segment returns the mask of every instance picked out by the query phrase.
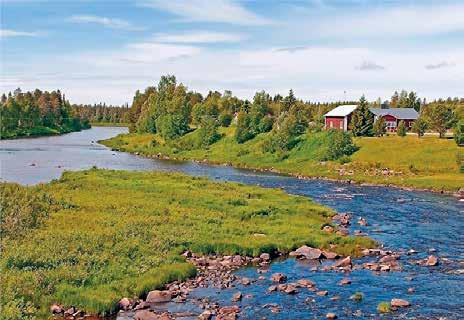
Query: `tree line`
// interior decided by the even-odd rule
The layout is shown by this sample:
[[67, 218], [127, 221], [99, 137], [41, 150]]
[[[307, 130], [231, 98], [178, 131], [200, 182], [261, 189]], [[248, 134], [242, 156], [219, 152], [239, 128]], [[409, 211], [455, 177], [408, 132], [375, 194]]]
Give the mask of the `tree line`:
[[129, 123], [129, 107], [127, 104], [120, 106], [107, 105], [104, 103], [97, 104], [73, 104], [72, 107], [74, 114], [78, 115], [81, 119], [85, 119], [92, 123], [109, 123], [122, 124]]
[[73, 112], [71, 105], [60, 90], [52, 91], [42, 91], [38, 89], [33, 91], [23, 92], [18, 88], [13, 93], [3, 94], [0, 101], [0, 115], [1, 139], [20, 136], [39, 135], [63, 133], [82, 130], [90, 127], [89, 122], [85, 119], [81, 118]]

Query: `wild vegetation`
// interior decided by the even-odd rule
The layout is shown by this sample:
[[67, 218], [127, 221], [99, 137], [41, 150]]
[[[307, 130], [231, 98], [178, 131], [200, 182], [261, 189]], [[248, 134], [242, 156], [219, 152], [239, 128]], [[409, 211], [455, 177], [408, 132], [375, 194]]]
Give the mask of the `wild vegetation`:
[[31, 136], [48, 135], [64, 133], [90, 128], [89, 122], [75, 114], [69, 102], [59, 90], [50, 92], [37, 89], [32, 92], [22, 92], [19, 88], [12, 93], [2, 95], [0, 105], [0, 138], [3, 139], [25, 136]]
[[[186, 248], [201, 254], [211, 253], [253, 255], [276, 251], [287, 252], [303, 244], [327, 248], [334, 243], [337, 251], [343, 255], [359, 253], [360, 248], [374, 246], [373, 241], [363, 237], [345, 237], [327, 233], [321, 230], [330, 220], [333, 212], [304, 197], [290, 196], [279, 190], [259, 188], [231, 183], [216, 183], [203, 178], [191, 177], [179, 174], [130, 172], [92, 169], [80, 172], [66, 172], [60, 180], [34, 187], [24, 187], [8, 184], [2, 184], [2, 203], [10, 208], [2, 217], [2, 255], [0, 264], [2, 272], [1, 293], [2, 319], [26, 318], [47, 313], [49, 305], [55, 302], [77, 306], [89, 312], [107, 314], [115, 310], [118, 300], [125, 296], [142, 296], [152, 289], [162, 287], [165, 283], [192, 276], [196, 270], [180, 255]], [[34, 211], [34, 219], [24, 218]], [[12, 222], [18, 216], [20, 223]], [[42, 197], [49, 199], [45, 205]]]

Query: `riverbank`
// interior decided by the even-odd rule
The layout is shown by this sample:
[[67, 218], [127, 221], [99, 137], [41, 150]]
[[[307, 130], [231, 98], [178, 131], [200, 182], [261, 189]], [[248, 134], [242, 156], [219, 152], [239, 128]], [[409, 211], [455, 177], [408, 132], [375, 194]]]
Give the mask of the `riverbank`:
[[130, 123], [122, 123], [104, 122], [90, 122], [91, 126], [96, 127], [129, 127], [130, 125]]
[[[179, 147], [183, 145], [181, 141], [175, 144], [168, 144], [157, 135], [147, 134], [132, 134], [122, 135], [99, 142], [115, 150], [124, 151], [151, 157], [199, 161], [207, 163], [231, 165], [237, 167], [289, 174], [293, 176], [311, 178], [322, 178], [346, 182], [372, 185], [393, 186], [412, 189], [451, 193], [457, 192], [464, 184], [464, 174], [460, 173], [457, 161], [457, 153], [462, 151], [456, 145], [453, 140], [430, 137], [419, 138], [411, 136], [405, 137], [390, 136], [378, 138], [359, 138], [354, 141], [360, 148], [349, 159], [342, 159], [347, 162], [341, 165], [340, 161], [321, 161], [317, 160], [321, 147], [315, 138], [303, 140], [295, 149], [284, 155], [269, 154], [262, 151], [262, 144], [266, 134], [261, 135], [243, 144], [237, 144], [233, 138], [234, 128], [225, 128], [221, 131], [223, 138], [206, 149], [196, 149], [186, 150]], [[184, 140], [189, 141], [187, 135]]]
[[80, 172], [66, 172], [60, 180], [30, 188], [16, 186], [3, 201], [9, 201], [7, 207], [14, 210], [23, 199], [27, 200], [23, 212], [27, 212], [28, 205], [36, 203], [24, 195], [48, 193], [47, 210], [42, 222], [33, 228], [25, 226], [24, 233], [15, 232], [8, 238], [2, 237], [3, 252], [1, 261], [2, 269], [2, 304], [8, 312], [29, 312], [48, 315], [50, 305], [57, 303], [67, 306], [74, 306], [93, 314], [108, 314], [116, 311], [119, 298], [144, 296], [148, 291], [161, 288], [174, 280], [181, 281], [194, 275], [197, 269], [180, 255], [187, 249], [201, 255], [211, 254], [257, 256], [262, 253], [287, 253], [304, 244], [317, 248], [326, 248], [343, 255], [359, 255], [362, 248], [373, 247], [375, 242], [364, 237], [350, 237], [328, 232], [322, 228], [330, 223], [334, 212], [303, 197], [286, 195], [283, 191], [229, 183], [216, 183], [206, 179], [177, 174], [98, 170], [94, 169]]
[[74, 132], [78, 132], [82, 130], [90, 129], [92, 127], [90, 126], [77, 129], [67, 127], [57, 128], [52, 128], [43, 126], [40, 126], [29, 129], [20, 130], [13, 132], [4, 133], [0, 136], [1, 140], [21, 139], [24, 138], [33, 138], [49, 136], [55, 136], [69, 133]]

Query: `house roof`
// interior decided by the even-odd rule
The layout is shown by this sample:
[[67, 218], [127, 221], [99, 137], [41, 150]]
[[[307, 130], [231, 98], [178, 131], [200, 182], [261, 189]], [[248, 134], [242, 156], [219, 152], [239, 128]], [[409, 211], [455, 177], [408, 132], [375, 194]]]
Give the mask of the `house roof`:
[[357, 107], [357, 105], [341, 105], [337, 107], [325, 114], [325, 117], [344, 117], [352, 113]]
[[370, 110], [374, 115], [379, 116], [390, 115], [396, 118], [397, 119], [411, 119], [416, 120], [419, 116], [418, 112], [415, 109], [411, 108], [391, 108], [387, 109], [375, 108], [370, 108]]

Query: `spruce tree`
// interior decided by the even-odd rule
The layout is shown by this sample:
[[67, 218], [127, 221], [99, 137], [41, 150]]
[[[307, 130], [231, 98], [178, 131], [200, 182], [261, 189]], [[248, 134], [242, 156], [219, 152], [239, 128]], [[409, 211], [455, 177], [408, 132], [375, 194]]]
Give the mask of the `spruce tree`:
[[397, 135], [402, 137], [406, 136], [407, 131], [405, 123], [403, 120], [401, 120], [398, 125], [397, 130]]
[[358, 107], [355, 110], [352, 115], [350, 127], [351, 131], [354, 136], [372, 136], [373, 132], [374, 116], [369, 109], [367, 100], [364, 95], [360, 99]]

